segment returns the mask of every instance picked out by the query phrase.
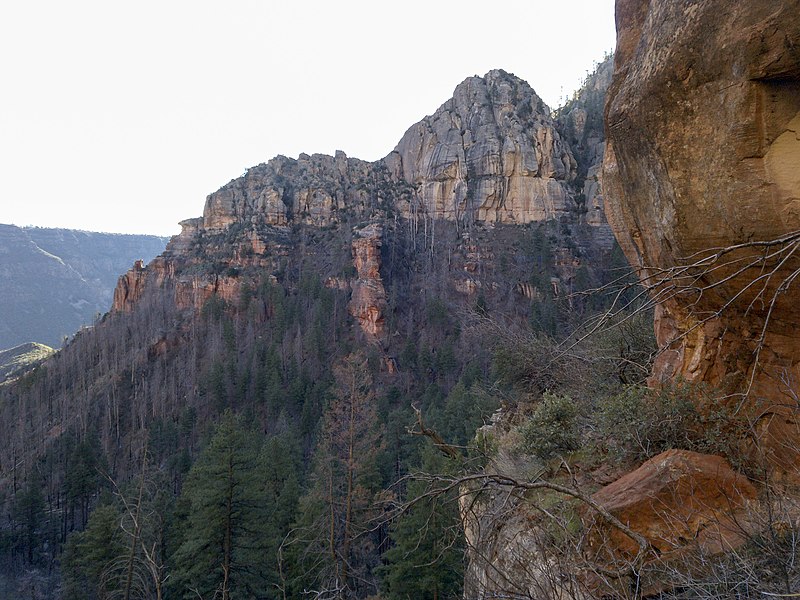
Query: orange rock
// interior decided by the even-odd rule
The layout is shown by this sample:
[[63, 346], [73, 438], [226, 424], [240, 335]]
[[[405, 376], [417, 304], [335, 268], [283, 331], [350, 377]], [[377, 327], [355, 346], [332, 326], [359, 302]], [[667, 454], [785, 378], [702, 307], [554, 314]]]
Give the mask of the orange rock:
[[[699, 0], [690, 4], [663, 0], [617, 0], [618, 39], [613, 81], [608, 93], [606, 111], [608, 141], [603, 178], [607, 217], [629, 261], [644, 279], [660, 270], [668, 279], [658, 289], [663, 301], [655, 315], [659, 343], [667, 349], [656, 360], [653, 382], [680, 378], [718, 388], [764, 430], [762, 451], [785, 473], [800, 469], [800, 455], [780, 449], [777, 438], [786, 434], [772, 430], [787, 403], [797, 405], [791, 391], [800, 379], [800, 342], [795, 329], [800, 317], [800, 294], [795, 279], [800, 263], [798, 239], [793, 244], [740, 248], [687, 271], [688, 278], [675, 282], [675, 270], [711, 254], [710, 249], [774, 240], [800, 230], [800, 59], [800, 1], [730, 3], [726, 0]], [[800, 433], [794, 425], [792, 448], [800, 448]], [[784, 251], [763, 262], [765, 249], [778, 250]], [[684, 289], [669, 289], [674, 282]]]
[[[655, 561], [662, 563], [680, 559], [688, 552], [702, 551], [706, 556], [737, 548], [744, 542], [748, 534], [748, 509], [756, 497], [756, 489], [745, 477], [735, 472], [722, 457], [683, 450], [668, 450], [649, 460], [638, 468], [596, 492], [592, 498], [631, 529], [647, 538], [656, 554], [647, 558], [651, 564]], [[638, 546], [632, 539], [591, 511], [583, 511], [589, 522], [588, 548], [594, 560], [602, 564], [629, 561], [638, 553]]]
[[352, 284], [352, 295], [348, 306], [350, 314], [357, 318], [362, 330], [374, 339], [380, 339], [384, 334], [384, 312], [386, 308], [386, 294], [380, 274], [380, 267], [381, 263], [380, 252], [382, 236], [382, 230], [379, 225], [373, 224], [356, 232], [356, 236], [353, 240], [352, 245], [354, 264], [357, 271], [357, 278]]
[[146, 277], [146, 272], [142, 260], [137, 260], [132, 268], [128, 270], [125, 274], [119, 277], [117, 285], [114, 292], [111, 312], [131, 312], [133, 308], [142, 295], [144, 290], [144, 284]]

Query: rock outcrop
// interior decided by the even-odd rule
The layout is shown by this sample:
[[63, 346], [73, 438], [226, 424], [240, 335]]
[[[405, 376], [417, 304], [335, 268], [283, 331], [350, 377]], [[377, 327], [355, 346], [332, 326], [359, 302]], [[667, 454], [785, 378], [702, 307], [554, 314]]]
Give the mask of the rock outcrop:
[[603, 117], [603, 110], [606, 94], [611, 81], [613, 70], [613, 56], [608, 56], [587, 79], [583, 86], [575, 95], [558, 113], [557, 120], [559, 130], [571, 147], [577, 163], [575, 186], [579, 192], [576, 198], [577, 207], [586, 223], [598, 229], [599, 235], [613, 236], [606, 220], [601, 180], [601, 175], [605, 146], [605, 135]]
[[657, 359], [654, 380], [679, 377], [720, 388], [758, 424], [767, 458], [782, 469], [800, 468], [800, 427], [787, 405], [800, 375], [800, 344], [795, 331], [800, 313], [796, 281], [800, 260], [797, 254], [800, 219], [800, 1], [731, 3], [720, 0], [702, 0], [690, 3], [649, 0], [620, 0], [617, 4], [618, 44], [606, 115], [608, 146], [603, 174], [608, 218], [626, 255], [660, 302], [656, 326], [660, 344], [667, 349]]
[[[371, 163], [348, 157], [340, 151], [333, 156], [302, 154], [296, 159], [280, 156], [252, 168], [207, 197], [202, 217], [181, 221], [182, 231], [170, 241], [164, 255], [149, 265], [137, 265], [120, 279], [113, 306], [114, 311], [131, 311], [146, 286], [171, 282], [178, 306], [199, 308], [213, 293], [236, 299], [239, 289], [234, 272], [254, 267], [274, 278], [284, 267], [285, 259], [298, 240], [291, 237], [304, 226], [325, 230], [356, 225], [350, 268], [356, 271], [356, 278], [334, 270], [327, 276], [330, 287], [352, 290], [349, 309], [371, 340], [382, 339], [386, 296], [379, 274], [382, 227], [365, 227], [365, 223], [380, 223], [396, 215], [410, 222], [410, 236], [422, 235], [424, 246], [431, 251], [437, 241], [435, 220], [455, 223], [458, 239], [448, 264], [461, 272], [452, 288], [467, 296], [497, 289], [498, 281], [487, 281], [492, 242], [470, 229], [477, 223], [512, 224], [558, 221], [560, 236], [574, 236], [570, 248], [553, 248], [558, 274], [569, 279], [581, 263], [579, 254], [596, 247], [605, 251], [611, 247], [598, 184], [593, 175], [603, 156], [601, 109], [607, 82], [605, 66], [592, 76], [557, 121], [529, 84], [501, 70], [464, 80], [441, 108], [409, 129], [395, 149], [384, 159]], [[517, 293], [532, 300], [543, 291], [525, 281]], [[588, 186], [593, 210], [587, 219], [584, 188]], [[315, 252], [310, 245], [302, 251]]]
[[[644, 593], [657, 593], [663, 585], [664, 565], [673, 564], [678, 570], [689, 552], [699, 552], [706, 556], [712, 556], [739, 548], [751, 534], [748, 511], [756, 500], [756, 489], [743, 475], [736, 473], [722, 457], [681, 450], [669, 450], [650, 459], [638, 468], [596, 492], [592, 499], [626, 525], [646, 538], [652, 549], [641, 568], [640, 575], [647, 573], [649, 565], [655, 560], [660, 573], [653, 579], [644, 578], [644, 585], [652, 587]], [[589, 510], [584, 510], [588, 531], [587, 553], [600, 566], [617, 564], [623, 561], [631, 562], [640, 550], [632, 539]]]
[[577, 165], [568, 145], [563, 141], [548, 108], [527, 83], [501, 70], [495, 70], [482, 77], [470, 77], [456, 88], [454, 96], [433, 114], [410, 128], [393, 151], [384, 161], [394, 176], [411, 184], [418, 190], [419, 208], [406, 204], [400, 209], [407, 217], [416, 209], [435, 217], [456, 220], [465, 219], [490, 222], [519, 223], [557, 219], [573, 209], [573, 195], [568, 185], [575, 179]]
[[208, 196], [204, 210], [202, 227], [207, 230], [222, 230], [234, 224], [273, 225], [283, 226], [292, 223], [304, 223], [321, 226], [339, 221], [338, 213], [343, 210], [361, 212], [377, 199], [378, 183], [386, 183], [386, 174], [381, 172], [380, 165], [349, 158], [340, 150], [334, 157], [318, 154], [313, 155], [301, 154], [297, 160], [281, 156], [249, 169], [242, 177], [234, 180]]
[[357, 319], [362, 330], [373, 340], [379, 341], [384, 335], [385, 329], [386, 294], [380, 272], [381, 260], [380, 252], [382, 241], [382, 229], [380, 224], [373, 223], [366, 227], [356, 231], [352, 244], [353, 260], [357, 275], [356, 279], [352, 283], [352, 294], [349, 306], [350, 313]]
[[[556, 122], [549, 109], [526, 82], [501, 70], [491, 71], [483, 77], [469, 77], [457, 87], [452, 98], [431, 115], [411, 127], [388, 156], [374, 164], [347, 157], [342, 151], [333, 156], [303, 154], [296, 160], [281, 156], [254, 167], [206, 199], [202, 225], [205, 230], [222, 230], [235, 223], [282, 225], [299, 222], [323, 226], [340, 221], [340, 211], [363, 213], [376, 206], [390, 206], [406, 217], [425, 216], [450, 220], [513, 223], [563, 219], [575, 223], [578, 198], [588, 171], [600, 164], [603, 144], [601, 114], [609, 69], [601, 66], [569, 107], [568, 114]], [[576, 159], [562, 131], [567, 131], [579, 148], [580, 160]], [[581, 181], [576, 193], [577, 176]]]
[[142, 260], [137, 260], [131, 269], [121, 276], [115, 289], [111, 311], [127, 312], [131, 312], [143, 294], [146, 277], [145, 268]]

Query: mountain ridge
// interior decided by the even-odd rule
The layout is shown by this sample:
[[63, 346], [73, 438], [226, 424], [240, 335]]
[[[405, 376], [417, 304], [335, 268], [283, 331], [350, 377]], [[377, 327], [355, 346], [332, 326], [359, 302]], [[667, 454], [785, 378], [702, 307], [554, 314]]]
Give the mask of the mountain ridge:
[[0, 224], [0, 274], [4, 282], [0, 295], [0, 349], [34, 341], [60, 348], [64, 337], [72, 335], [82, 326], [91, 324], [96, 316], [109, 310], [117, 275], [128, 267], [135, 258], [145, 258], [149, 260], [162, 250], [167, 237], [98, 233], [79, 230], [33, 227], [22, 227]]
[[[369, 163], [338, 153], [277, 157], [254, 167], [207, 197], [202, 216], [186, 219], [162, 253], [149, 262], [138, 261], [118, 279], [111, 310], [38, 369], [0, 391], [0, 485], [11, 508], [37, 477], [45, 478], [60, 526], [47, 543], [51, 549], [65, 542], [68, 531], [88, 527], [105, 483], [86, 475], [86, 485], [76, 486], [73, 473], [92, 456], [115, 481], [128, 482], [140, 471], [146, 452], [176, 498], [214, 430], [229, 412], [241, 415], [253, 429], [250, 437], [288, 435], [300, 461], [297, 476], [307, 494], [314, 486], [323, 430], [332, 417], [330, 406], [340, 394], [341, 365], [354, 355], [362, 381], [370, 381], [383, 439], [379, 445], [381, 485], [389, 486], [418, 460], [418, 440], [404, 434], [411, 403], [417, 403], [465, 445], [493, 408], [496, 399], [468, 391], [491, 376], [491, 343], [476, 337], [474, 322], [492, 316], [518, 328], [527, 324], [549, 335], [558, 335], [592, 310], [591, 300], [578, 293], [601, 284], [619, 263], [604, 228], [586, 221], [575, 182], [578, 165], [548, 109], [540, 105], [530, 87], [498, 71], [489, 79], [468, 79], [455, 100], [410, 131], [385, 160]], [[376, 560], [387, 544], [386, 529], [370, 534], [362, 589], [375, 591], [378, 581]], [[12, 550], [10, 561], [19, 565], [30, 559]], [[19, 541], [33, 555], [32, 539]]]

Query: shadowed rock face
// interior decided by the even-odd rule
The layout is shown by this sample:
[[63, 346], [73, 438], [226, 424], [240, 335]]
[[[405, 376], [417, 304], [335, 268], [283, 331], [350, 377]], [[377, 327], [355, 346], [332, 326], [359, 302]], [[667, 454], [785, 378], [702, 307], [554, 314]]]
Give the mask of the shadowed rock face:
[[[756, 400], [768, 400], [758, 410], [763, 423], [782, 422], [774, 435], [800, 438], [800, 432], [792, 419], [773, 419], [786, 391], [800, 378], [800, 342], [794, 333], [800, 310], [794, 273], [800, 266], [796, 241], [757, 246], [752, 243], [779, 239], [800, 229], [800, 1], [754, 2], [647, 0], [618, 0], [617, 5], [618, 40], [614, 75], [606, 107], [608, 146], [603, 170], [607, 217], [628, 258], [648, 283], [657, 283], [663, 274], [671, 280], [657, 287], [663, 301], [657, 312], [656, 330], [661, 344], [674, 343], [658, 358], [654, 378], [663, 379], [677, 376], [718, 386], [731, 394], [749, 392], [747, 404], [755, 410]], [[675, 280], [676, 269], [707, 259], [686, 271], [684, 279]], [[794, 462], [797, 457], [783, 451], [777, 462]], [[737, 247], [716, 257], [710, 249]], [[684, 290], [668, 287], [676, 281]]]

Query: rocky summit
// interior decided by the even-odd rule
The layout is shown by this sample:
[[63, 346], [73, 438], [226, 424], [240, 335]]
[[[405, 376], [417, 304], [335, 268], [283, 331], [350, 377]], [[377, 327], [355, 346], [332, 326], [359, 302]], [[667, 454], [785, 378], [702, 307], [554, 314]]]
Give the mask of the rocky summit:
[[[610, 60], [606, 60], [557, 117], [525, 81], [501, 70], [467, 79], [456, 88], [453, 96], [432, 115], [412, 126], [386, 158], [370, 163], [337, 152], [335, 156], [302, 154], [296, 159], [280, 156], [250, 169], [207, 197], [202, 217], [182, 221], [182, 233], [171, 240], [165, 253], [149, 265], [138, 264], [120, 279], [112, 309], [130, 311], [146, 285], [161, 286], [167, 278], [175, 279], [178, 304], [199, 307], [213, 294], [234, 298], [240, 282], [232, 270], [255, 266], [277, 277], [283, 259], [294, 245], [291, 238], [297, 227], [309, 226], [325, 230], [346, 224], [362, 223], [353, 240], [355, 278], [344, 280], [332, 271], [326, 275], [334, 285], [353, 289], [351, 309], [370, 336], [381, 337], [384, 303], [378, 258], [382, 237], [398, 230], [379, 225], [384, 219], [398, 217], [410, 226], [412, 237], [421, 231], [429, 244], [436, 244], [436, 221], [450, 223], [460, 234], [459, 255], [477, 251], [470, 239], [470, 228], [489, 226], [553, 222], [570, 229], [573, 249], [561, 248], [559, 262], [565, 287], [592, 247], [606, 254], [615, 244], [605, 217], [598, 174], [603, 156], [602, 101], [609, 82]], [[461, 275], [453, 285], [474, 294], [484, 283]], [[200, 267], [211, 259], [217, 264], [217, 273]], [[375, 256], [365, 268], [367, 252]], [[369, 277], [361, 277], [366, 267]]]
[[[602, 159], [603, 136], [600, 117], [610, 61], [606, 61], [583, 92], [566, 108], [562, 117], [555, 119], [549, 108], [526, 82], [501, 70], [491, 71], [483, 77], [469, 77], [457, 87], [452, 98], [431, 115], [411, 127], [388, 157], [370, 164], [339, 152], [334, 156], [301, 154], [297, 160], [280, 156], [251, 169], [207, 198], [202, 221], [203, 230], [220, 230], [233, 224], [250, 226], [304, 223], [321, 226], [343, 221], [347, 214], [369, 215], [376, 207], [387, 207], [407, 218], [425, 217], [467, 223], [475, 222], [524, 224], [554, 219], [605, 227], [601, 203], [593, 202], [591, 216], [585, 218], [586, 196], [582, 187], [589, 171], [593, 179]], [[597, 190], [591, 187], [590, 196], [595, 199]]]

